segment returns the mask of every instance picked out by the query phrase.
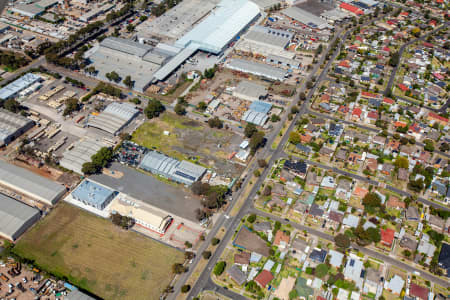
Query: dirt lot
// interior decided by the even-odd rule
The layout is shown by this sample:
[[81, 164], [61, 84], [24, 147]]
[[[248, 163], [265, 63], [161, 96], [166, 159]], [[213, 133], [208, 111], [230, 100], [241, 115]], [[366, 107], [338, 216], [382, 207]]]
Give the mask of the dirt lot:
[[[171, 113], [165, 113], [158, 118], [153, 119], [145, 123], [134, 132], [132, 141], [151, 149], [155, 149], [175, 158], [180, 159], [198, 160], [201, 164], [216, 170], [219, 174], [232, 177], [238, 176], [243, 170], [243, 166], [229, 161], [228, 156], [234, 151], [239, 150], [239, 145], [242, 141], [241, 137], [225, 130], [212, 129], [206, 124], [192, 120], [186, 117], [178, 116]], [[168, 131], [170, 135], [164, 135], [164, 131]]]
[[120, 229], [107, 220], [98, 217], [65, 203], [61, 203], [51, 213], [21, 238], [13, 250], [18, 255], [33, 260], [42, 269], [47, 270], [59, 276], [66, 276], [70, 282], [105, 299], [157, 299], [164, 288], [168, 285], [172, 278], [171, 265], [176, 262], [182, 262], [184, 253], [132, 232], [128, 232]]

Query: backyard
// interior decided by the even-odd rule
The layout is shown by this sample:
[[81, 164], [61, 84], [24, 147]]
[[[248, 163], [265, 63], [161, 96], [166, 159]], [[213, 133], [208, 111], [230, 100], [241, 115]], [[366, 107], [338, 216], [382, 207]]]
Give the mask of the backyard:
[[114, 225], [109, 221], [96, 216], [65, 203], [60, 203], [46, 218], [42, 220], [21, 238], [13, 250], [17, 255], [34, 261], [37, 266], [60, 277], [66, 277], [72, 283], [104, 299], [158, 299], [163, 290], [170, 282], [172, 278], [171, 266], [176, 262], [182, 262], [183, 258], [182, 252], [164, 245], [133, 232], [127, 232]]

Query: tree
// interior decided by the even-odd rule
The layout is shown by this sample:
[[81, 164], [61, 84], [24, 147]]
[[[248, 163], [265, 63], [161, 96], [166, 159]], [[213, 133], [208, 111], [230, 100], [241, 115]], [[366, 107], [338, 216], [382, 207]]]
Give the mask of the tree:
[[190, 285], [186, 285], [188, 284], [182, 286], [181, 291], [182, 293], [186, 293], [189, 292], [190, 288], [191, 289]]
[[339, 234], [335, 236], [334, 239], [335, 242], [338, 247], [346, 249], [347, 248], [350, 246], [350, 239], [347, 235], [343, 234]]
[[263, 168], [267, 167], [267, 163], [266, 160], [262, 159], [258, 159], [257, 164], [258, 162], [258, 166], [261, 168]]
[[218, 262], [214, 268], [213, 272], [216, 276], [220, 276], [224, 271], [226, 266], [226, 262], [222, 261]]
[[317, 277], [322, 278], [326, 275], [327, 275], [329, 269], [327, 265], [325, 264], [319, 264], [315, 269], [314, 275]]
[[220, 239], [214, 237], [211, 241], [211, 243], [214, 247], [215, 246], [220, 243]]
[[397, 157], [394, 162], [394, 165], [399, 168], [401, 168], [408, 169], [409, 163], [408, 159], [406, 157], [398, 156]]
[[210, 188], [210, 185], [207, 183], [203, 183], [199, 181], [195, 181], [191, 186], [191, 191], [196, 195], [206, 195], [208, 192]]
[[155, 99], [150, 99], [152, 100], [149, 100], [148, 104], [144, 111], [144, 112], [148, 119], [151, 119], [155, 117], [158, 117], [161, 113], [165, 111], [165, 108], [160, 101]]
[[289, 142], [293, 144], [294, 145], [296, 145], [300, 143], [301, 142], [301, 138], [300, 134], [294, 131], [292, 131], [289, 136]]
[[255, 125], [251, 123], [247, 123], [247, 124], [244, 130], [244, 134], [247, 138], [251, 138], [255, 132], [256, 133], [258, 131]]
[[298, 297], [298, 293], [296, 289], [295, 288], [289, 292], [289, 299], [292, 300], [297, 299]]
[[293, 107], [292, 105], [291, 112], [292, 114], [296, 114], [300, 111], [299, 110], [298, 106], [294, 105]]
[[280, 121], [281, 119], [278, 115], [274, 114], [272, 114], [271, 118], [271, 122], [275, 122], [273, 123]]
[[134, 85], [134, 81], [132, 80], [130, 75], [127, 75], [123, 81], [123, 82], [125, 85], [126, 86], [130, 89], [132, 89]]
[[425, 146], [424, 144], [424, 150], [431, 152], [433, 152], [435, 148], [434, 147], [434, 142], [430, 139], [425, 139], [424, 142]]
[[114, 71], [113, 71], [109, 73], [107, 73], [105, 74], [106, 78], [111, 81], [113, 81], [117, 83], [119, 82], [121, 78], [120, 77], [118, 73]]
[[80, 110], [79, 109], [79, 104], [78, 99], [74, 98], [70, 98], [65, 101], [65, 108], [63, 112], [64, 117], [65, 116], [70, 114], [74, 111]]
[[147, 16], [143, 15], [141, 15], [139, 19], [142, 23], [143, 22], [147, 20], [149, 18]]
[[264, 145], [265, 141], [265, 137], [264, 132], [260, 131], [255, 132], [250, 139], [249, 144], [251, 155], [254, 155], [258, 149]]
[[381, 205], [381, 200], [379, 196], [375, 193], [372, 192], [368, 193], [367, 193], [363, 199], [363, 205], [366, 207], [370, 207], [374, 208], [382, 206]]
[[253, 173], [255, 177], [257, 177], [261, 176], [261, 172], [259, 170], [255, 170]]
[[210, 258], [212, 254], [211, 251], [204, 251], [202, 254], [202, 255], [204, 259], [208, 259]]
[[135, 30], [135, 26], [132, 24], [128, 24], [126, 28], [128, 32], [133, 32]]
[[187, 270], [187, 268], [182, 265], [184, 264], [176, 263], [172, 265], [172, 272], [175, 274], [181, 274], [186, 272]]
[[4, 102], [4, 107], [5, 109], [14, 113], [20, 112], [21, 106], [16, 100], [12, 99], [9, 99]]
[[299, 95], [300, 100], [305, 100], [306, 98], [306, 96], [304, 92], [301, 92]]
[[137, 98], [130, 99], [130, 103], [131, 102], [135, 104], [138, 105], [142, 102], [141, 101], [140, 99], [136, 97]]
[[220, 129], [223, 128], [223, 122], [216, 116], [214, 117], [209, 119], [208, 121], [208, 125], [212, 128], [216, 128]]
[[256, 216], [255, 214], [251, 214], [251, 215], [247, 217], [247, 221], [250, 223], [254, 223], [256, 220]]
[[375, 243], [377, 243], [381, 240], [380, 229], [371, 227], [366, 230], [367, 234], [369, 240]]
[[393, 52], [389, 60], [389, 65], [393, 67], [395, 67], [399, 64], [400, 60], [400, 56], [398, 52]]
[[412, 254], [411, 251], [410, 251], [406, 249], [403, 251], [403, 254], [404, 256], [409, 258]]
[[204, 111], [206, 110], [207, 106], [207, 105], [204, 101], [200, 101], [202, 102], [199, 102], [197, 107], [198, 107], [199, 110]]
[[185, 108], [182, 104], [178, 103], [177, 103], [174, 108], [175, 113], [178, 115], [184, 115], [186, 114], [186, 110]]
[[306, 86], [308, 89], [311, 89], [314, 85], [312, 81], [307, 81]]
[[82, 165], [82, 170], [83, 174], [88, 175], [95, 174], [99, 172], [99, 167], [91, 162], [87, 162]]

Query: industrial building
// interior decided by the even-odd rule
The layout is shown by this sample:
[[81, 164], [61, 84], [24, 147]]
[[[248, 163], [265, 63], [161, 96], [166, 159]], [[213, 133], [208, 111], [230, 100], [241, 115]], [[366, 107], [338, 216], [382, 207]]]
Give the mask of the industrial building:
[[139, 166], [141, 169], [160, 175], [177, 182], [189, 185], [199, 180], [204, 174], [206, 172], [206, 168], [192, 163], [187, 161], [179, 161], [158, 152], [150, 151], [144, 157]]
[[[130, 76], [134, 83], [133, 89], [142, 93], [150, 84], [154, 73], [172, 56], [176, 55], [180, 49], [169, 47], [154, 47], [126, 39], [113, 37], [108, 37], [101, 42], [98, 46], [89, 52], [87, 56], [97, 71], [96, 77], [104, 81], [109, 81], [105, 75], [113, 71], [119, 74], [123, 81], [126, 76]], [[117, 84], [124, 86], [121, 82]]]
[[258, 6], [250, 0], [222, 0], [213, 11], [190, 31], [175, 42], [174, 46], [182, 50], [166, 64], [154, 74], [154, 80], [163, 80], [182, 64], [188, 58], [199, 50], [218, 55], [243, 31], [260, 16], [260, 11]]
[[260, 100], [266, 98], [268, 93], [267, 88], [266, 86], [250, 81], [244, 80], [240, 82], [239, 82], [235, 89], [233, 90], [232, 94], [233, 96], [244, 100], [251, 101], [255, 101]]
[[283, 69], [256, 62], [244, 60], [245, 59], [231, 59], [224, 67], [237, 71], [241, 72], [248, 73], [265, 78], [276, 81], [283, 81], [287, 72]]
[[38, 175], [27, 170], [0, 160], [0, 184], [21, 194], [49, 205], [53, 205], [65, 194], [66, 190], [64, 186], [60, 184]]
[[261, 101], [253, 101], [248, 110], [246, 111], [242, 117], [242, 121], [243, 121], [254, 124], [258, 126], [262, 126], [267, 122], [268, 118], [268, 114], [272, 107], [273, 106], [269, 103]]
[[141, 201], [136, 200], [122, 194], [120, 194], [117, 198], [113, 200], [109, 209], [113, 213], [117, 213], [121, 215], [130, 217], [134, 219], [136, 225], [155, 232], [163, 236], [167, 230], [173, 222], [173, 217], [161, 210], [155, 208]]
[[278, 55], [283, 57], [292, 59], [296, 53], [287, 51], [286, 48], [289, 44], [292, 38], [292, 33], [283, 30], [273, 29], [269, 27], [255, 26], [246, 34], [244, 38], [239, 41], [235, 49], [239, 51], [266, 56], [274, 54]]
[[97, 183], [87, 179], [83, 180], [71, 194], [72, 198], [73, 199], [101, 211], [113, 200], [118, 193], [115, 191]]
[[298, 22], [314, 29], [318, 29], [320, 30], [328, 28], [329, 26], [327, 21], [307, 11], [295, 6], [293, 6], [285, 9], [280, 12], [292, 20]]
[[1, 100], [5, 100], [16, 97], [20, 92], [29, 87], [35, 83], [41, 81], [41, 77], [32, 73], [28, 73], [10, 83], [1, 89], [0, 90], [0, 98]]
[[82, 167], [84, 163], [91, 162], [91, 157], [95, 154], [102, 148], [108, 146], [101, 141], [88, 138], [76, 142], [73, 146], [66, 149], [63, 154], [63, 158], [60, 160], [59, 164], [66, 169], [71, 170], [79, 174], [83, 174], [82, 171]]
[[0, 109], [0, 147], [8, 144], [16, 138], [20, 136], [34, 126], [34, 122], [26, 117], [13, 113], [4, 109]]
[[276, 65], [291, 69], [299, 69], [301, 65], [299, 61], [281, 56], [275, 55], [268, 55], [266, 59], [266, 62]]
[[21, 235], [30, 227], [39, 220], [40, 216], [40, 212], [39, 210], [0, 193], [0, 236], [12, 241], [16, 240]]
[[33, 3], [29, 4], [20, 4], [13, 6], [10, 10], [10, 12], [21, 15], [25, 17], [34, 18], [44, 13], [46, 9], [39, 7]]
[[59, 2], [59, 0], [42, 0], [35, 3], [34, 4], [38, 7], [43, 9], [47, 9], [52, 7], [58, 4]]
[[135, 107], [135, 106], [129, 103], [113, 102], [106, 107], [98, 116], [90, 116], [88, 122], [88, 126], [100, 129], [114, 135], [118, 134], [120, 130], [131, 122], [136, 116], [139, 112]]
[[106, 4], [106, 5], [95, 7], [91, 10], [83, 15], [79, 17], [79, 20], [86, 23], [100, 15], [104, 14], [109, 11], [115, 7], [115, 4]]

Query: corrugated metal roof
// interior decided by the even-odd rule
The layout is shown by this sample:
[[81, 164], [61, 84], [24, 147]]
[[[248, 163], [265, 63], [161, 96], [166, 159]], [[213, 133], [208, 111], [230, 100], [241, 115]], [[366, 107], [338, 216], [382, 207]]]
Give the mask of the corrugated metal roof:
[[251, 110], [247, 110], [244, 114], [242, 118], [242, 120], [259, 126], [263, 126], [267, 121], [268, 120], [268, 116], [267, 115], [263, 113], [257, 112]]
[[133, 55], [140, 57], [143, 57], [146, 53], [152, 49], [152, 47], [148, 45], [138, 43], [128, 39], [119, 38], [115, 37], [108, 37], [101, 42], [100, 46], [112, 49], [118, 51]]
[[29, 119], [20, 115], [13, 113], [3, 109], [0, 109], [0, 144], [4, 144], [7, 139], [11, 136], [15, 135], [18, 131], [23, 129], [28, 126], [31, 126], [33, 122]]
[[269, 79], [281, 81], [284, 80], [284, 77], [287, 72], [283, 69], [256, 62], [244, 60], [245, 59], [231, 59], [226, 65], [227, 68], [239, 71], [253, 74], [259, 76], [265, 77]]
[[320, 29], [324, 28], [328, 25], [327, 21], [300, 8], [295, 6], [293, 6], [285, 9], [280, 12], [291, 18], [295, 20], [311, 27], [316, 27]]
[[263, 96], [267, 95], [267, 88], [266, 86], [250, 81], [244, 80], [240, 82], [239, 83], [234, 90], [233, 94], [238, 94], [257, 99], [261, 96]]
[[41, 80], [41, 77], [32, 73], [28, 73], [14, 81], [10, 83], [1, 89], [0, 90], [0, 99], [6, 100], [7, 99], [13, 97], [18, 93], [38, 81]]
[[88, 124], [89, 126], [101, 129], [112, 134], [115, 134], [123, 128], [127, 124], [138, 114], [138, 110], [134, 106], [129, 103], [113, 102], [105, 108], [106, 109], [97, 116], [90, 117]]
[[79, 201], [84, 202], [96, 207], [101, 206], [105, 202], [117, 193], [113, 190], [89, 180], [83, 180], [71, 194], [73, 198]]
[[253, 101], [249, 107], [250, 110], [261, 113], [266, 114], [271, 110], [272, 106], [272, 104], [262, 101]]
[[65, 299], [70, 300], [94, 300], [96, 299], [92, 297], [85, 294], [78, 290], [73, 290], [64, 297]]
[[2, 194], [0, 194], [0, 232], [6, 236], [12, 238], [13, 240], [17, 238], [24, 226], [26, 226], [33, 218], [36, 222], [40, 215], [39, 210], [29, 206], [23, 203]]
[[98, 152], [101, 148], [107, 146], [102, 142], [97, 140], [89, 139], [78, 141], [71, 150], [67, 150], [63, 153], [63, 157], [59, 163], [62, 167], [73, 171], [79, 174], [82, 174], [82, 165], [87, 162], [91, 162], [91, 157]]
[[175, 43], [177, 46], [184, 47], [188, 46], [192, 42], [200, 44], [200, 50], [211, 52], [217, 54], [243, 29], [259, 15], [260, 11], [258, 6], [251, 1], [245, 0], [223, 0], [218, 5], [217, 9], [213, 10], [210, 15]]
[[33, 173], [27, 170], [5, 162], [0, 160], [0, 184], [2, 184], [35, 199], [51, 205], [55, 203], [65, 192], [66, 190], [64, 186], [58, 183]]
[[282, 30], [273, 29], [269, 27], [255, 26], [248, 33], [245, 37], [246, 40], [250, 40], [256, 42], [266, 44], [273, 46], [277, 46], [282, 48], [286, 47], [290, 40], [292, 36], [292, 34], [286, 31]]

